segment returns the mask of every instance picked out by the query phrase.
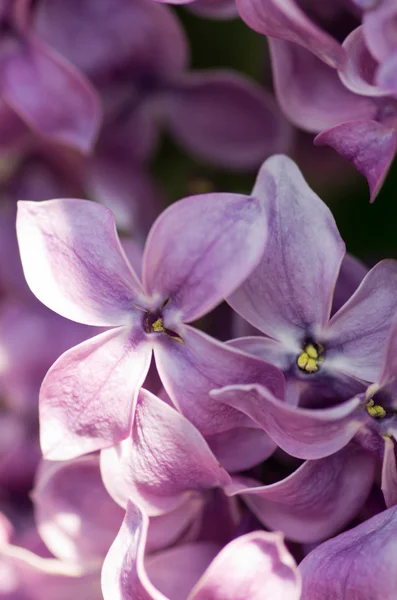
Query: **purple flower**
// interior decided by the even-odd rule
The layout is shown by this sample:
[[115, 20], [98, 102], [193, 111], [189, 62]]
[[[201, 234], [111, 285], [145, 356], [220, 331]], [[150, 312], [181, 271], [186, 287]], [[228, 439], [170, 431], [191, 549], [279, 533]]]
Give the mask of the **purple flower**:
[[230, 383], [258, 382], [268, 386], [276, 394], [283, 394], [283, 377], [276, 368], [218, 342], [185, 324], [195, 320], [210, 310], [237, 287], [255, 266], [264, 250], [266, 225], [260, 203], [256, 198], [233, 194], [209, 194], [185, 199], [168, 208], [152, 226], [144, 251], [141, 283], [125, 258], [115, 231], [114, 218], [108, 209], [94, 203], [74, 199], [19, 203], [17, 230], [24, 273], [31, 289], [43, 303], [63, 316], [79, 322], [112, 328], [68, 351], [50, 369], [42, 385], [40, 397], [41, 443], [45, 457], [62, 460], [116, 444], [129, 435], [137, 395], [148, 370], [153, 349], [158, 370], [164, 386], [171, 399], [204, 435], [223, 434], [229, 430], [253, 424], [243, 414], [213, 402], [207, 393], [212, 389]]
[[150, 557], [145, 557], [145, 550], [148, 520], [138, 507], [129, 502], [125, 520], [105, 560], [102, 571], [102, 590], [105, 600], [124, 600], [137, 597], [147, 600], [165, 600], [169, 598], [187, 598], [191, 600], [202, 600], [210, 598], [217, 600], [237, 600], [237, 598], [249, 598], [253, 600], [277, 600], [281, 599], [298, 600], [300, 596], [300, 579], [293, 559], [284, 546], [281, 535], [258, 531], [237, 538], [222, 549], [212, 543], [185, 544]]
[[338, 600], [344, 597], [354, 600], [360, 600], [366, 598], [373, 600], [394, 600], [396, 591], [396, 557], [397, 507], [393, 507], [375, 516], [356, 527], [322, 544], [313, 550], [302, 562], [299, 566], [299, 570], [302, 576], [303, 587], [301, 600]]

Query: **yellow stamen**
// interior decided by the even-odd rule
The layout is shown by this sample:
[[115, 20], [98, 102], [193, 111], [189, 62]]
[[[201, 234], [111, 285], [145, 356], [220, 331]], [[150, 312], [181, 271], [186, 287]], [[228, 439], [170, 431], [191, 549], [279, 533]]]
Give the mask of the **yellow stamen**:
[[371, 417], [376, 418], [383, 418], [386, 416], [386, 412], [384, 408], [380, 405], [376, 405], [373, 399], [371, 399], [365, 404], [368, 413]]
[[297, 366], [308, 373], [313, 373], [317, 372], [320, 366], [324, 359], [323, 354], [324, 350], [323, 346], [319, 344], [315, 345], [309, 342], [303, 349], [303, 350], [297, 359]]
[[152, 330], [155, 332], [163, 332], [166, 330], [164, 330], [162, 318], [158, 318], [152, 325]]

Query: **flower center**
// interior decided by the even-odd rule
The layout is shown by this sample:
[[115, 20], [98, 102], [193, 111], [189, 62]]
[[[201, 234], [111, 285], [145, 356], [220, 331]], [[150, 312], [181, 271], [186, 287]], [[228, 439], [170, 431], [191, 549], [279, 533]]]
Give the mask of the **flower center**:
[[304, 346], [302, 350], [297, 359], [296, 363], [300, 370], [306, 373], [314, 373], [318, 371], [321, 365], [324, 360], [324, 348], [321, 344], [312, 342], [307, 342]]
[[375, 404], [374, 400], [372, 398], [366, 402], [365, 406], [367, 411], [370, 416], [377, 419], [381, 419], [385, 417], [387, 413], [385, 409], [380, 405], [379, 404]]
[[169, 337], [181, 343], [185, 343], [184, 342], [183, 338], [176, 332], [165, 327], [163, 317], [162, 310], [168, 302], [168, 300], [162, 305], [161, 309], [152, 312], [146, 309], [136, 306], [144, 312], [143, 318], [142, 322], [144, 331], [148, 334], [157, 333], [165, 333]]

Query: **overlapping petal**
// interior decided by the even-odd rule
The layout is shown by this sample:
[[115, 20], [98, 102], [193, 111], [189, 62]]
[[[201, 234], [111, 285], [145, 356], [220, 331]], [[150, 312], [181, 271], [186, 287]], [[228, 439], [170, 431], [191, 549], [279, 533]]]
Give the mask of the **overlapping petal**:
[[102, 451], [101, 460], [102, 476], [108, 491], [119, 504], [125, 507], [130, 499], [144, 509], [150, 516], [172, 510], [182, 503], [192, 491], [200, 491], [226, 485], [230, 482], [230, 477], [213, 455], [203, 437], [188, 420], [164, 402], [142, 388], [138, 398], [131, 436], [116, 447]]
[[339, 73], [342, 82], [348, 89], [355, 93], [374, 97], [386, 95], [388, 93], [375, 84], [375, 76], [378, 65], [368, 49], [362, 27], [358, 27], [347, 37], [343, 44], [347, 53], [347, 59], [343, 68]]
[[77, 70], [54, 51], [37, 40], [31, 38], [21, 41], [15, 40], [12, 50], [4, 51], [0, 65], [2, 94], [4, 99], [18, 115], [34, 132], [50, 141], [59, 142], [76, 148], [85, 153], [90, 151], [96, 139], [101, 119], [99, 100], [93, 87]]
[[210, 72], [195, 72], [184, 76], [179, 85], [166, 96], [163, 109], [167, 124], [178, 142], [199, 158], [228, 168], [243, 169], [257, 168], [270, 154], [287, 150], [290, 142], [290, 128], [272, 97], [249, 80], [232, 72], [211, 70]]
[[268, 389], [259, 385], [230, 385], [220, 389], [211, 391], [210, 396], [215, 400], [241, 411], [264, 429], [269, 436], [284, 450], [290, 454], [299, 458], [312, 459], [322, 458], [330, 455], [344, 447], [353, 437], [362, 424], [366, 416], [361, 406], [360, 398], [354, 398], [335, 407], [320, 409], [307, 409], [291, 406], [273, 396]]
[[397, 507], [393, 507], [373, 517], [356, 527], [316, 547], [302, 562], [299, 567], [303, 583], [302, 600], [322, 600], [326, 599], [335, 600], [348, 596], [350, 600], [361, 600], [366, 597], [375, 600], [394, 600], [396, 588], [395, 565], [395, 557], [397, 526]]
[[266, 220], [259, 200], [253, 197], [236, 194], [219, 194], [195, 195], [176, 203], [163, 212], [152, 227], [146, 245], [143, 260], [143, 282], [145, 290], [149, 295], [159, 294], [164, 300], [172, 298], [166, 310], [175, 309], [182, 321], [191, 321], [197, 319], [213, 308], [242, 282], [257, 264], [264, 250], [267, 235]]
[[116, 233], [114, 218], [110, 210], [93, 202], [71, 199], [64, 199], [39, 202], [20, 202], [18, 206], [17, 229], [18, 239], [24, 273], [30, 289], [45, 305], [67, 318], [91, 325], [107, 326], [125, 324], [128, 320], [136, 298], [140, 290], [140, 285], [125, 257]]
[[328, 208], [308, 186], [296, 165], [287, 156], [274, 156], [266, 161], [260, 170], [252, 195], [260, 198], [264, 205], [268, 222], [269, 234], [266, 249], [258, 266], [232, 296], [227, 299], [232, 307], [253, 325], [271, 337], [290, 344], [306, 335], [309, 330], [326, 324], [330, 314], [333, 291], [345, 248], [332, 215]]
[[262, 486], [257, 482], [244, 478], [236, 477], [226, 491], [228, 493], [241, 495], [250, 508], [265, 525], [273, 530], [279, 530], [292, 540], [305, 543], [320, 541], [336, 533], [356, 515], [366, 500], [373, 482], [375, 471], [375, 460], [372, 455], [352, 443], [336, 453], [323, 459], [307, 461], [287, 478], [270, 485]]
[[145, 340], [140, 323], [134, 328], [116, 328], [101, 334], [73, 348], [65, 353], [56, 361], [47, 374], [41, 387], [40, 398], [41, 447], [45, 458], [53, 460], [67, 460], [88, 452], [116, 444], [127, 437], [130, 431], [136, 397], [148, 371], [151, 357], [151, 345]]

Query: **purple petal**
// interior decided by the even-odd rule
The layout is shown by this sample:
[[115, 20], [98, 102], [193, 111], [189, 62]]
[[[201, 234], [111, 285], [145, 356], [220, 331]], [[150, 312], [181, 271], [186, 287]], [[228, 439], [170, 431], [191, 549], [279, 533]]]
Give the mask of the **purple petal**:
[[111, 500], [102, 483], [97, 456], [87, 456], [71, 462], [58, 463], [44, 461], [40, 467], [33, 495], [36, 523], [41, 537], [47, 546], [57, 557], [70, 562], [86, 561], [104, 558], [123, 520], [124, 511]]
[[381, 374], [382, 360], [386, 347], [387, 338], [391, 328], [396, 310], [397, 284], [397, 261], [385, 260], [379, 263], [368, 273], [355, 293], [345, 305], [332, 318], [326, 331], [327, 367], [370, 382], [376, 382]]
[[172, 400], [180, 410], [201, 432], [204, 436], [222, 433], [237, 427], [253, 427], [253, 422], [241, 413], [224, 404], [214, 401], [209, 395], [210, 391], [229, 383], [260, 382], [273, 390], [276, 395], [282, 397], [284, 390], [284, 377], [278, 369], [261, 360], [239, 352], [195, 329], [185, 325], [182, 335], [185, 343], [181, 344], [171, 339], [169, 340], [164, 337], [156, 343], [154, 351], [157, 368], [165, 388]]
[[356, 527], [318, 546], [303, 560], [299, 567], [303, 582], [303, 590], [301, 600], [338, 600], [345, 597], [351, 600], [394, 600], [396, 589], [396, 558], [395, 549], [397, 530], [397, 507], [393, 507], [375, 516]]
[[389, 332], [384, 361], [381, 374], [378, 381], [380, 387], [382, 387], [397, 380], [397, 312], [393, 319], [391, 327]]
[[388, 57], [379, 68], [376, 74], [376, 82], [379, 87], [387, 93], [390, 94], [397, 95], [397, 85], [396, 81], [397, 77], [397, 51], [396, 51]]
[[371, 202], [375, 199], [382, 185], [394, 157], [397, 146], [397, 135], [394, 127], [371, 120], [359, 120], [346, 122], [320, 133], [315, 139], [315, 145], [328, 145], [332, 147], [340, 154], [351, 162], [367, 179], [371, 194], [370, 198]]
[[280, 105], [284, 113], [290, 121], [299, 127], [311, 132], [316, 133], [345, 121], [358, 118], [372, 118], [376, 112], [376, 108], [370, 99], [358, 97], [346, 88], [339, 79], [337, 71], [326, 64], [306, 49], [282, 40], [269, 38], [269, 42], [276, 93]]
[[384, 449], [381, 480], [381, 487], [386, 505], [389, 509], [392, 506], [397, 505], [397, 466], [395, 450], [395, 441], [387, 436], [382, 436], [384, 441]]
[[267, 335], [280, 341], [292, 342], [304, 336], [309, 329], [327, 324], [331, 307], [332, 294], [345, 248], [330, 210], [309, 187], [294, 162], [285, 156], [276, 156], [267, 160], [261, 168], [252, 194], [262, 200], [268, 221], [269, 233], [266, 249], [258, 266], [234, 294], [228, 300], [232, 307], [248, 321]]
[[281, 534], [258, 531], [239, 537], [228, 544], [214, 559], [189, 596], [193, 600], [236, 600], [240, 599], [259, 600], [300, 600], [301, 580], [294, 560], [283, 543]]
[[242, 19], [254, 30], [265, 35], [296, 43], [302, 46], [317, 56], [327, 64], [333, 67], [340, 67], [344, 60], [344, 51], [337, 41], [319, 28], [309, 19], [294, 0], [237, 0], [237, 9]]
[[378, 65], [367, 48], [363, 33], [363, 27], [358, 27], [347, 37], [343, 44], [347, 53], [347, 60], [343, 68], [339, 73], [341, 80], [348, 89], [357, 94], [376, 97], [385, 95], [387, 92], [375, 85], [374, 80], [375, 73]]
[[366, 416], [361, 407], [361, 403], [358, 398], [354, 398], [336, 407], [321, 409], [307, 409], [293, 407], [275, 398], [265, 387], [258, 385], [230, 385], [222, 389], [214, 390], [210, 394], [213, 399], [241, 411], [262, 427], [271, 438], [284, 450], [293, 456], [300, 458], [314, 459], [326, 457], [343, 448], [352, 438], [361, 425]]
[[356, 290], [368, 272], [368, 268], [352, 255], [346, 254], [342, 262], [341, 267], [334, 291], [332, 309], [333, 314], [337, 312], [350, 298]]
[[290, 368], [291, 362], [290, 356], [283, 345], [277, 341], [267, 337], [259, 336], [247, 336], [231, 340], [227, 342], [228, 345], [241, 351], [257, 357], [276, 366], [282, 371], [286, 371]]
[[125, 257], [116, 232], [114, 218], [108, 209], [92, 202], [72, 199], [65, 199], [40, 202], [18, 202], [17, 233], [24, 273], [31, 291], [48, 307], [69, 319], [88, 324], [101, 326], [120, 325], [128, 322], [135, 299], [140, 290], [140, 285]]
[[258, 167], [269, 155], [287, 150], [290, 142], [290, 129], [273, 98], [253, 82], [234, 73], [225, 71], [209, 71], [185, 76], [180, 85], [166, 96], [163, 108], [169, 128], [180, 144], [199, 158], [227, 168], [250, 169]]
[[2, 93], [5, 100], [26, 124], [42, 137], [74, 147], [85, 153], [90, 151], [95, 141], [100, 124], [101, 116], [98, 98], [94, 89], [86, 79], [66, 61], [37, 40], [30, 39], [15, 43], [11, 51], [4, 55], [1, 64]]
[[354, 518], [364, 503], [371, 489], [375, 472], [375, 461], [371, 454], [350, 443], [347, 447], [328, 457], [318, 460], [307, 461], [290, 476], [272, 485], [262, 486], [243, 478], [238, 478], [225, 490], [233, 495], [239, 494], [262, 523], [273, 530], [280, 530], [290, 539], [304, 543], [317, 542], [335, 534]]
[[151, 346], [143, 339], [144, 335], [140, 326], [133, 330], [126, 328], [112, 329], [76, 346], [62, 355], [51, 368], [44, 379], [40, 393], [41, 448], [45, 457], [52, 460], [64, 460], [73, 458], [85, 453], [116, 444], [127, 437], [130, 431], [135, 399], [148, 371], [151, 355]]
[[187, 419], [148, 391], [142, 389], [138, 398], [131, 436], [116, 447], [102, 451], [101, 460], [101, 469], [104, 482], [110, 494], [122, 506], [126, 506], [129, 499], [140, 506], [151, 516], [172, 510], [181, 504], [192, 491], [199, 491], [227, 485], [230, 481], [230, 477], [213, 455], [203, 437]]
[[166, 310], [177, 311], [179, 320], [193, 321], [207, 313], [219, 303], [241, 283], [258, 263], [265, 247], [267, 229], [266, 222], [260, 202], [253, 197], [236, 194], [207, 194], [186, 198], [170, 206], [157, 220], [151, 230], [146, 245], [143, 260], [143, 280], [145, 291], [150, 295], [158, 294], [164, 299], [171, 298]]
[[270, 437], [260, 429], [256, 429], [251, 427], [240, 427], [216, 434], [206, 436], [206, 440], [210, 448], [224, 468], [229, 472], [236, 472], [248, 469], [262, 462], [271, 456], [276, 449], [276, 445]]
[[207, 18], [223, 20], [235, 18], [238, 14], [235, 0], [195, 0], [194, 2], [190, 3], [188, 7], [191, 12], [199, 16]]
[[[363, 18], [365, 40], [371, 53], [379, 62], [383, 62], [397, 47], [395, 23], [396, 22], [397, 10], [394, 0], [382, 0], [381, 2], [373, 0], [367, 0], [370, 4]], [[370, 10], [372, 8], [377, 10]]]

